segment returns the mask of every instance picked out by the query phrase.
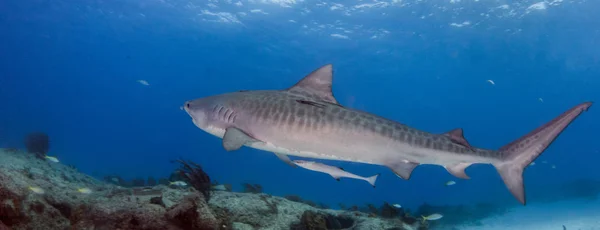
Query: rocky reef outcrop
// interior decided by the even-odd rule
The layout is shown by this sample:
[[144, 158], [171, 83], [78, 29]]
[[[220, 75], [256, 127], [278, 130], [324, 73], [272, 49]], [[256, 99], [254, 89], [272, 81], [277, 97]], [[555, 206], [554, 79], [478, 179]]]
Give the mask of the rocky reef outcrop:
[[398, 219], [384, 219], [370, 216], [363, 212], [321, 209], [302, 203], [261, 193], [239, 193], [223, 191], [212, 191], [209, 199], [192, 187], [176, 188], [160, 184], [155, 186], [127, 188], [101, 181], [79, 172], [75, 168], [44, 160], [23, 151], [0, 149], [0, 230], [50, 229], [54, 230], [67, 229], [89, 230], [142, 229], [172, 230], [203, 229], [211, 230], [224, 229], [322, 230], [333, 229], [420, 229], [419, 222], [408, 224]]

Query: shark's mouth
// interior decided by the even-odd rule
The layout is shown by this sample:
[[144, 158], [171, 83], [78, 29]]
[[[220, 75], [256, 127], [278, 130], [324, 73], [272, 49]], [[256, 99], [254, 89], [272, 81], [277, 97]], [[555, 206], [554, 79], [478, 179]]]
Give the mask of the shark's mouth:
[[200, 127], [200, 126], [196, 120], [192, 118], [192, 120], [193, 124], [197, 126], [198, 128], [202, 129], [202, 127]]

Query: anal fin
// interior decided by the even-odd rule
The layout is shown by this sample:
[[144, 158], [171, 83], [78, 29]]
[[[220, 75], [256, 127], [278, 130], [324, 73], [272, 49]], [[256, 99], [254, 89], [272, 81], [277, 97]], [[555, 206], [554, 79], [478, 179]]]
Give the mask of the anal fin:
[[232, 151], [237, 150], [243, 146], [243, 145], [259, 141], [251, 137], [242, 131], [236, 128], [232, 127], [229, 128], [227, 128], [225, 133], [223, 137], [223, 147], [224, 147], [226, 151]]
[[415, 168], [419, 165], [418, 163], [408, 162], [403, 161], [395, 164], [389, 165], [386, 166], [391, 169], [395, 174], [403, 179], [407, 180], [410, 179], [412, 173]]
[[470, 179], [470, 177], [465, 173], [465, 169], [471, 165], [471, 163], [457, 163], [457, 164], [445, 166], [445, 167], [449, 173], [456, 177], [463, 179]]

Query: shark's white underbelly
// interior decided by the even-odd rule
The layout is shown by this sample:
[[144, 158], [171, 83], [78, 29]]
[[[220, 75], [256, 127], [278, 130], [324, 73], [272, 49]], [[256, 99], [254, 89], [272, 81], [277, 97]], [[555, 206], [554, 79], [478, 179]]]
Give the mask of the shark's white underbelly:
[[[351, 158], [325, 153], [316, 152], [312, 151], [300, 150], [282, 146], [278, 146], [274, 144], [269, 142], [260, 141], [247, 144], [245, 146], [257, 149], [266, 151], [279, 153], [293, 156], [318, 159], [349, 161], [361, 163], [377, 164], [376, 162], [358, 159]], [[211, 134], [220, 138], [224, 138], [225, 130], [217, 127], [211, 126], [205, 129], [199, 126], [198, 127]], [[194, 121], [195, 125], [197, 123]]]
[[[278, 153], [293, 156], [317, 159], [336, 160], [381, 165], [399, 161], [438, 165], [444, 166], [452, 164], [464, 162], [475, 163], [491, 163], [476, 157], [465, 155], [455, 155], [441, 152], [436, 150], [414, 147], [404, 143], [394, 142], [374, 136], [365, 136], [358, 144], [355, 137], [348, 137], [332, 135], [327, 137], [315, 135], [297, 134], [302, 136], [302, 138], [294, 137], [294, 134], [288, 134], [286, 139], [279, 133], [271, 135], [258, 142], [249, 143], [244, 146], [266, 151]], [[203, 130], [219, 138], [223, 138], [226, 129], [211, 126]], [[274, 143], [285, 143], [279, 145]], [[264, 140], [274, 140], [271, 142]]]

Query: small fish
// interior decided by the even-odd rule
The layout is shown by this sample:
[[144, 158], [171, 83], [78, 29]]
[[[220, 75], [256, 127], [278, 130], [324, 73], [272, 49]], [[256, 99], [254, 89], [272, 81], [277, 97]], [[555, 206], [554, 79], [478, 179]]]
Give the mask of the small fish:
[[488, 80], [486, 81], [493, 85], [495, 85], [495, 82], [492, 80]]
[[91, 194], [92, 192], [92, 190], [88, 188], [80, 188], [76, 190], [80, 193], [87, 194]]
[[533, 166], [537, 163], [533, 162], [529, 164], [531, 165], [529, 166]]
[[556, 169], [556, 166], [554, 165], [551, 166], [552, 169]]
[[149, 83], [145, 80], [137, 80], [137, 82], [143, 85], [148, 86], [149, 86]]
[[59, 160], [55, 157], [49, 156], [45, 156], [45, 160], [46, 159], [50, 161], [55, 163], [59, 163]]
[[445, 183], [445, 186], [449, 186], [457, 184], [456, 183], [456, 182], [452, 180], [448, 181]]
[[544, 102], [543, 98], [538, 98], [539, 101], [543, 103]]
[[112, 180], [112, 181], [116, 183], [119, 183], [119, 179], [115, 177], [114, 177], [110, 179]]
[[393, 204], [392, 206], [398, 209], [402, 208], [402, 206], [398, 204]]
[[349, 172], [344, 171], [344, 169], [339, 167], [332, 166], [317, 162], [312, 161], [294, 160], [293, 163], [303, 168], [314, 171], [325, 173], [331, 175], [334, 179], [338, 180], [343, 177], [357, 179], [366, 181], [374, 187], [375, 187], [376, 180], [380, 173], [370, 177], [364, 177], [353, 174]]
[[187, 186], [187, 183], [183, 181], [176, 181], [174, 182], [170, 182], [169, 185], [182, 186]]
[[422, 217], [424, 221], [427, 220], [438, 220], [442, 218], [443, 216], [443, 215], [436, 213], [434, 214], [432, 214], [428, 216], [422, 216]]
[[38, 187], [30, 187], [32, 186], [28, 187], [29, 189], [30, 190], [37, 194], [44, 194], [44, 190], [42, 188]]
[[211, 188], [212, 190], [223, 191], [231, 191], [231, 185], [221, 184], [217, 185], [213, 185]]
[[542, 161], [543, 164], [549, 163], [546, 161]]

